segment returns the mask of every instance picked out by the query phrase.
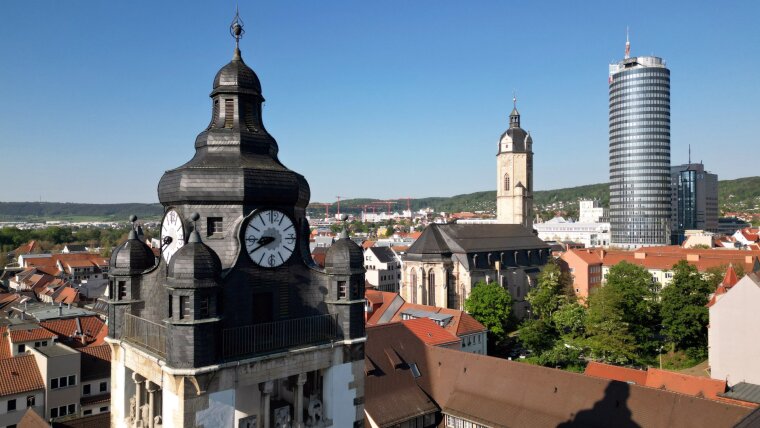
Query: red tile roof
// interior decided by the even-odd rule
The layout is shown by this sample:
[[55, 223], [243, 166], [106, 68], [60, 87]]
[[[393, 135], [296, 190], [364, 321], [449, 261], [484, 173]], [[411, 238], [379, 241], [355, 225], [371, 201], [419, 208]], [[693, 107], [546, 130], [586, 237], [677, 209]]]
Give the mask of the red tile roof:
[[402, 321], [400, 322], [411, 331], [417, 337], [426, 344], [433, 346], [451, 345], [460, 343], [460, 339], [428, 318], [419, 318]]
[[16, 329], [12, 327], [9, 328], [9, 335], [12, 343], [20, 343], [32, 341], [47, 340], [54, 339], [57, 335], [36, 325], [35, 327], [27, 329], [26, 328]]
[[646, 386], [668, 390], [693, 396], [715, 400], [718, 399], [718, 394], [726, 391], [726, 381], [683, 374], [675, 372], [649, 368], [647, 372]]
[[738, 282], [738, 278], [736, 273], [733, 267], [733, 264], [729, 264], [723, 279], [717, 287], [715, 292], [710, 296], [710, 299], [706, 306], [709, 307], [713, 306], [718, 300], [720, 296], [726, 293]]
[[[97, 316], [87, 316], [78, 318], [60, 319], [40, 322], [40, 325], [46, 329], [57, 334], [58, 336], [67, 338], [75, 336], [78, 332], [77, 319], [79, 320], [81, 327], [80, 333], [84, 334], [86, 338], [87, 346], [96, 346], [102, 344], [107, 328], [104, 322]], [[79, 339], [75, 342], [67, 343], [70, 347], [80, 348], [84, 346]]]
[[585, 375], [594, 377], [614, 380], [641, 385], [645, 385], [647, 380], [647, 372], [645, 371], [611, 365], [592, 361], [588, 363], [584, 373]]
[[364, 240], [366, 241], [362, 242], [362, 248], [365, 249], [369, 248], [375, 245], [375, 241], [368, 240]]
[[64, 287], [60, 292], [57, 297], [53, 300], [57, 303], [69, 304], [77, 302], [80, 300], [78, 291], [72, 287]]
[[34, 356], [32, 355], [24, 355], [0, 360], [0, 392], [0, 396], [4, 396], [38, 390], [45, 388], [41, 375]]

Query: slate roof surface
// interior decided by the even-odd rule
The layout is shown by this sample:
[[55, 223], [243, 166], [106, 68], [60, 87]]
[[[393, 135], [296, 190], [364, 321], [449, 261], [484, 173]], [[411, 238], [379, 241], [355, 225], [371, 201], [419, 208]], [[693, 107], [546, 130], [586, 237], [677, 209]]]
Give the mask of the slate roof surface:
[[384, 263], [388, 263], [392, 262], [396, 260], [396, 255], [390, 247], [380, 247], [374, 246], [369, 248], [369, 249], [377, 258], [379, 262]]
[[0, 396], [12, 395], [45, 388], [40, 372], [35, 359], [34, 355], [23, 355], [10, 358], [0, 360], [0, 389]]
[[529, 230], [520, 225], [504, 224], [448, 224], [442, 225], [432, 224], [424, 229], [422, 235], [409, 247], [408, 254], [439, 254], [485, 252], [492, 251], [524, 249], [549, 249], [548, 245]]
[[719, 395], [722, 397], [756, 403], [760, 404], [760, 385], [751, 384], [749, 383], [741, 382], [732, 386], [725, 392]]

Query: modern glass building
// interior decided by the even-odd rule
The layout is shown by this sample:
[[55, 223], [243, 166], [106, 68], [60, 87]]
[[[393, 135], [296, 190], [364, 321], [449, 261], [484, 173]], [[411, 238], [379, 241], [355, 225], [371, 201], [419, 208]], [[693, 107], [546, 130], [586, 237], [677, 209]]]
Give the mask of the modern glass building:
[[609, 134], [611, 246], [631, 248], [647, 245], [666, 245], [670, 243], [671, 211], [670, 130], [670, 71], [660, 57], [631, 57], [610, 66], [609, 79]]
[[685, 230], [703, 230], [711, 232], [718, 232], [718, 175], [706, 172], [702, 163], [690, 163], [671, 167], [671, 187], [672, 191], [671, 202], [672, 209], [671, 226], [671, 243], [680, 245], [685, 238]]

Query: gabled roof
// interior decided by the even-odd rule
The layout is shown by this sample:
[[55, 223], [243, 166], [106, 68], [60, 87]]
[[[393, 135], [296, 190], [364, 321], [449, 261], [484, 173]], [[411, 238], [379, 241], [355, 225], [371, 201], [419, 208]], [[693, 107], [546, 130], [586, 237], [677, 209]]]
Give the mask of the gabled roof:
[[45, 386], [34, 356], [32, 355], [23, 355], [10, 358], [0, 360], [0, 392], [0, 396], [4, 396], [23, 393], [25, 392], [44, 389]]
[[426, 227], [421, 236], [409, 247], [408, 254], [435, 254], [464, 253], [526, 249], [548, 249], [549, 247], [530, 230], [520, 225], [508, 224], [449, 224], [439, 225], [434, 223]]
[[17, 425], [18, 427], [27, 428], [49, 428], [52, 426], [44, 420], [34, 409], [34, 407], [29, 407], [19, 421]]
[[375, 256], [379, 262], [383, 263], [387, 263], [392, 262], [396, 260], [396, 255], [390, 247], [381, 247], [373, 246], [366, 251], [371, 251]]
[[462, 341], [459, 338], [444, 329], [429, 318], [417, 318], [406, 320], [400, 322], [403, 324], [424, 343], [433, 346], [438, 346], [458, 344]]
[[8, 329], [9, 336], [12, 343], [20, 343], [43, 340], [53, 340], [57, 335], [35, 324], [29, 324], [27, 325], [9, 326]]

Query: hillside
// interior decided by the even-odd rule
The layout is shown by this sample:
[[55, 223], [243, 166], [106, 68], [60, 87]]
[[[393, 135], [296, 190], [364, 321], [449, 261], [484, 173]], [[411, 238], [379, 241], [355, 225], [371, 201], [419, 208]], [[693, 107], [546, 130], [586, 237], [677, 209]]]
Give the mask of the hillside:
[[[43, 202], [0, 202], [0, 221], [22, 221], [66, 220], [75, 221], [98, 220], [114, 221], [125, 220], [132, 214], [144, 219], [159, 219], [164, 211], [160, 204], [142, 204], [138, 203], [106, 204], [55, 203]], [[535, 207], [540, 211], [552, 211], [560, 208], [573, 213], [577, 210], [577, 200], [582, 199], [599, 199], [604, 206], [608, 206], [609, 200], [608, 184], [602, 183], [559, 189], [534, 192]], [[739, 179], [719, 181], [719, 205], [722, 212], [743, 211], [756, 212], [760, 211], [760, 177], [748, 177]], [[482, 191], [448, 197], [431, 197], [408, 200], [412, 211], [430, 207], [435, 211], [457, 212], [464, 211], [495, 211], [495, 191]], [[341, 200], [341, 211], [357, 214], [362, 211], [364, 206], [381, 202], [376, 199], [362, 198]], [[315, 216], [324, 216], [324, 207], [314, 203], [308, 209], [309, 214]], [[396, 211], [406, 209], [407, 200], [398, 200], [391, 208]], [[385, 211], [387, 206], [383, 204], [377, 204], [377, 211]], [[330, 214], [337, 212], [334, 201], [330, 207]]]

